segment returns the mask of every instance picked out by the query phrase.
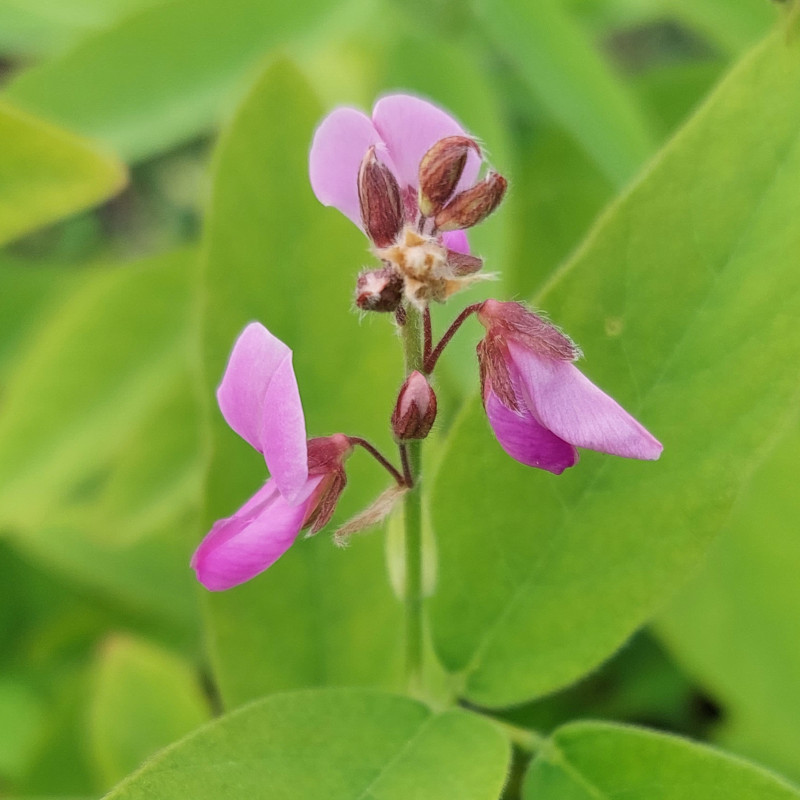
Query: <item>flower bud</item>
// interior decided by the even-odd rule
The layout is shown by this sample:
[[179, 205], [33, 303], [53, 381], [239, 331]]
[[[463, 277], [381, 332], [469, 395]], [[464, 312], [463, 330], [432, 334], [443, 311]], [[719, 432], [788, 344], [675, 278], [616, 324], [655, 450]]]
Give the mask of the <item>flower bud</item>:
[[459, 194], [435, 216], [435, 225], [439, 231], [449, 231], [471, 227], [482, 221], [497, 208], [505, 193], [507, 186], [507, 180], [497, 173], [490, 172], [484, 180]]
[[401, 303], [404, 286], [403, 279], [393, 267], [385, 267], [380, 269], [362, 271], [359, 275], [357, 280], [355, 301], [358, 308], [366, 311], [385, 312], [394, 312]]
[[402, 229], [404, 219], [403, 204], [399, 187], [393, 174], [386, 165], [382, 164], [376, 157], [375, 147], [371, 146], [363, 158], [358, 175], [358, 191], [362, 221], [366, 232], [375, 245], [382, 248], [390, 246]]
[[400, 391], [391, 419], [392, 429], [396, 438], [401, 441], [412, 439], [424, 439], [428, 434], [436, 418], [437, 408], [436, 396], [426, 378], [419, 371], [413, 371], [407, 378]]
[[426, 217], [435, 216], [444, 206], [454, 192], [463, 172], [470, 150], [481, 156], [480, 149], [475, 141], [465, 136], [450, 136], [437, 141], [425, 154], [420, 162], [418, 204], [421, 213]]

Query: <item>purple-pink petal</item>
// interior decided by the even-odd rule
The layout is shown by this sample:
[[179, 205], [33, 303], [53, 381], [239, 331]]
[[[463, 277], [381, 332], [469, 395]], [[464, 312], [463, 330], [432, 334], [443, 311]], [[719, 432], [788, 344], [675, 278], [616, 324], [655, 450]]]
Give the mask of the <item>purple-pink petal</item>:
[[308, 475], [306, 433], [303, 411], [295, 376], [293, 371], [291, 350], [259, 323], [250, 323], [236, 341], [221, 383], [217, 392], [218, 403], [224, 417], [233, 430], [264, 455], [267, 466], [276, 485], [287, 501], [295, 503], [304, 500]]
[[[440, 108], [420, 98], [409, 95], [397, 94], [384, 97], [377, 102], [373, 110], [372, 121], [394, 162], [395, 174], [402, 188], [409, 186], [417, 189], [419, 166], [423, 156], [435, 142], [448, 136], [466, 134], [460, 124]], [[480, 167], [480, 160], [475, 153], [470, 153], [457, 189], [462, 190], [474, 184]]]
[[570, 362], [546, 358], [535, 354], [513, 342], [508, 344], [517, 384], [534, 416], [548, 429], [573, 445], [625, 457], [650, 460], [658, 459], [663, 447], [647, 430], [615, 401], [596, 386]]
[[490, 383], [485, 390], [485, 407], [488, 419], [498, 441], [505, 452], [516, 460], [526, 465], [543, 469], [558, 475], [578, 462], [578, 454], [575, 448], [538, 423], [528, 410], [524, 408], [518, 413], [506, 407], [492, 390]]
[[375, 144], [377, 157], [395, 173], [396, 169], [377, 130], [370, 119], [364, 113], [352, 108], [343, 107], [334, 110], [322, 122], [315, 132], [309, 158], [309, 171], [311, 184], [316, 197], [325, 205], [335, 207], [357, 225], [362, 228], [357, 182], [360, 165], [369, 147]]
[[462, 230], [455, 230], [442, 233], [442, 238], [444, 246], [453, 251], [467, 255], [471, 254], [466, 232]]
[[[245, 582], [271, 566], [292, 544], [300, 531], [311, 501], [307, 500], [299, 505], [290, 505], [281, 494], [273, 479], [267, 481], [247, 503], [232, 516], [216, 522], [194, 553], [191, 562], [199, 580], [208, 590], [221, 591]], [[322, 479], [322, 475], [309, 478], [306, 496], [310, 495]]]

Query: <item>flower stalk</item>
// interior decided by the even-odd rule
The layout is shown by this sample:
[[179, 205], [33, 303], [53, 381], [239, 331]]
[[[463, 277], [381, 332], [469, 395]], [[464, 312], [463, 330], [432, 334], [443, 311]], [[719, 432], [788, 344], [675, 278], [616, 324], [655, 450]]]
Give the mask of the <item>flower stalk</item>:
[[475, 303], [466, 307], [456, 318], [447, 330], [437, 345], [432, 351], [428, 349], [425, 355], [424, 365], [423, 374], [430, 374], [433, 370], [444, 349], [464, 322], [473, 314], [479, 311], [484, 303]]

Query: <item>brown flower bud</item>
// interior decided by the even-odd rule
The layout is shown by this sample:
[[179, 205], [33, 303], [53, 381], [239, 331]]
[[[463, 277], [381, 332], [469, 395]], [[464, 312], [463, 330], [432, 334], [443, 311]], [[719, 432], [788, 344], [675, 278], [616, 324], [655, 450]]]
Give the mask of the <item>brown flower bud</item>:
[[442, 209], [435, 217], [435, 226], [441, 231], [449, 231], [471, 227], [480, 222], [495, 210], [504, 196], [507, 186], [507, 180], [497, 173], [490, 172], [484, 180], [468, 189], [456, 195], [449, 204]]
[[403, 279], [393, 267], [388, 266], [380, 269], [362, 271], [357, 278], [355, 303], [359, 308], [366, 311], [387, 312], [394, 312], [401, 303], [404, 286]]
[[402, 229], [404, 219], [403, 212], [403, 204], [399, 187], [392, 171], [377, 159], [375, 147], [371, 146], [363, 158], [358, 175], [358, 191], [362, 221], [366, 232], [375, 245], [382, 248], [390, 246]]
[[412, 439], [422, 439], [427, 436], [436, 418], [437, 408], [436, 396], [426, 378], [419, 371], [413, 371], [407, 378], [400, 391], [391, 419], [392, 429], [396, 438], [401, 441]]
[[426, 217], [435, 216], [444, 206], [454, 192], [463, 172], [470, 150], [481, 156], [480, 148], [474, 140], [464, 136], [450, 136], [437, 141], [425, 154], [420, 162], [418, 204], [420, 212]]

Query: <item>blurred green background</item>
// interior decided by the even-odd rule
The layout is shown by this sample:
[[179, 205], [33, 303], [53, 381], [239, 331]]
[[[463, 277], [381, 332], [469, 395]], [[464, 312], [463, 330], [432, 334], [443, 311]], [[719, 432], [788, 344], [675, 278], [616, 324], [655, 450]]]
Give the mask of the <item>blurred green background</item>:
[[[342, 557], [324, 533], [275, 575], [211, 599], [196, 586], [187, 561], [210, 522], [251, 494], [263, 463], [219, 422], [212, 394], [236, 331], [258, 318], [291, 345], [312, 435], [345, 430], [390, 445], [387, 418], [399, 380], [400, 356], [386, 319], [359, 320], [350, 308], [355, 272], [370, 259], [358, 230], [315, 201], [305, 178], [305, 156], [316, 122], [337, 103], [370, 108], [376, 96], [396, 89], [418, 93], [446, 107], [482, 140], [492, 164], [512, 182], [507, 203], [472, 237], [473, 247], [502, 278], [486, 291], [503, 298], [530, 298], [540, 293], [585, 238], [593, 222], [633, 181], [743, 55], [777, 25], [781, 47], [794, 48], [790, 5], [757, 0], [304, 0], [280, 5], [269, 0], [0, 0], [0, 797], [97, 798], [151, 754], [221, 710], [272, 690], [322, 684], [398, 686], [398, 604], [388, 587], [383, 535], [362, 536]], [[545, 732], [566, 721], [589, 717], [638, 722], [722, 745], [800, 781], [800, 550], [796, 455], [799, 432], [794, 381], [776, 377], [779, 406], [769, 411], [770, 432], [753, 451], [720, 451], [696, 484], [721, 504], [672, 543], [687, 557], [641, 552], [638, 559], [667, 559], [656, 598], [642, 592], [641, 609], [566, 676], [518, 692], [473, 684], [466, 696], [493, 706], [515, 704], [507, 717]], [[758, 174], [738, 165], [737, 142], [764, 141], [763, 169], [776, 171], [768, 154], [798, 138], [787, 87], [776, 86], [774, 119], [766, 68], [748, 81], [752, 97], [765, 97], [760, 126], [784, 132], [776, 144], [735, 128], [749, 113], [732, 102], [730, 136], [719, 145], [735, 164], [714, 202], [746, 198]], [[437, 445], [471, 432], [458, 410], [475, 392], [474, 333], [456, 341], [440, 374]], [[659, 256], [641, 268], [671, 270], [671, 238], [716, 252], [715, 211], [696, 202], [683, 229], [658, 230], [658, 198], [671, 190], [666, 179], [641, 200]], [[550, 289], [554, 321], [588, 320], [575, 334], [591, 357], [593, 337], [617, 336], [592, 275], [577, 254], [583, 290]], [[749, 299], [786, 281], [767, 248], [749, 256], [740, 286]], [[383, 485], [372, 466], [354, 457], [340, 519], [362, 507]], [[445, 470], [431, 514], [436, 529], [466, 525], [450, 496], [473, 491]], [[648, 349], [620, 353], [617, 373], [647, 374]], [[596, 347], [595, 374], [623, 395], [625, 386]], [[675, 246], [675, 283], [690, 284], [698, 268]], [[743, 405], [765, 387], [759, 374], [737, 374]], [[743, 326], [772, 313], [767, 299], [728, 318]], [[656, 617], [605, 664], [577, 682], [643, 621]], [[434, 606], [434, 629], [447, 625], [448, 576], [442, 573], [444, 599]], [[642, 292], [680, 317], [685, 297]], [[798, 236], [786, 234], [779, 258], [800, 264]], [[459, 644], [437, 634], [442, 661], [459, 662]], [[686, 402], [696, 430], [722, 436]], [[713, 153], [697, 148], [696, 170], [715, 169]], [[710, 374], [708, 394], [694, 400], [713, 409], [718, 376]], [[772, 336], [796, 343], [796, 329], [775, 324]], [[715, 327], [707, 352], [726, 352]], [[435, 308], [438, 327], [455, 312]], [[693, 158], [690, 134], [677, 142]], [[666, 512], [653, 529], [671, 526]], [[512, 513], [502, 524], [520, 530]]]

